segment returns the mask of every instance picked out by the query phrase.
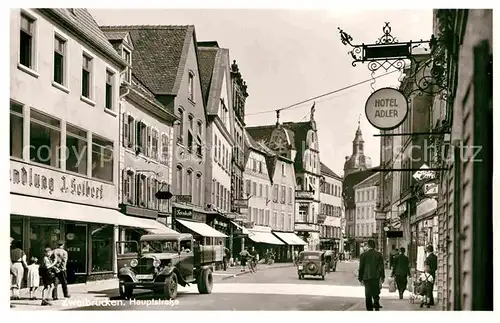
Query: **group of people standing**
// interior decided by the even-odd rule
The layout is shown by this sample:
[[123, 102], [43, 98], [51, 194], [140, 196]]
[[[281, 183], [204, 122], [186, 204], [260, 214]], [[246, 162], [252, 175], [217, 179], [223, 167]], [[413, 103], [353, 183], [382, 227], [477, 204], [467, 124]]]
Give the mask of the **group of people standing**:
[[[359, 263], [358, 280], [364, 285], [365, 291], [365, 302], [367, 311], [379, 311], [382, 307], [380, 303], [380, 293], [385, 277], [385, 272], [384, 257], [379, 251], [375, 250], [375, 240], [369, 240], [367, 244], [367, 250], [361, 254]], [[421, 294], [423, 297], [420, 307], [426, 306], [429, 307], [434, 305], [433, 289], [437, 270], [437, 257], [434, 253], [434, 249], [432, 245], [426, 247], [427, 255], [425, 262], [425, 271], [419, 275], [418, 280], [422, 287]], [[394, 277], [399, 294], [399, 298], [403, 299], [404, 292], [407, 288], [408, 279], [411, 275], [410, 263], [409, 259], [405, 254], [406, 250], [403, 248], [396, 249], [394, 246], [390, 259], [391, 276]]]
[[[426, 306], [429, 307], [435, 305], [434, 301], [433, 292], [437, 268], [437, 257], [434, 253], [434, 249], [432, 245], [428, 245], [426, 249], [427, 255], [424, 264], [424, 271], [419, 274], [417, 280], [419, 287], [420, 293], [423, 298], [420, 307]], [[391, 252], [390, 265], [392, 271], [392, 275], [395, 279], [396, 284], [400, 299], [403, 299], [403, 295], [408, 283], [408, 279], [411, 275], [410, 263], [409, 259], [405, 254], [405, 248], [399, 248], [399, 250], [393, 247], [393, 252]]]
[[30, 290], [30, 299], [36, 300], [36, 292], [40, 285], [43, 287], [41, 294], [42, 301], [41, 306], [52, 305], [49, 301], [49, 297], [51, 294], [53, 300], [58, 300], [58, 285], [60, 284], [65, 298], [69, 298], [67, 279], [67, 268], [68, 254], [65, 248], [65, 241], [59, 241], [57, 249], [53, 249], [46, 247], [40, 261], [35, 257], [31, 257], [28, 265], [26, 254], [22, 249], [22, 243], [10, 237], [11, 249], [11, 264], [10, 268], [11, 282], [11, 299], [15, 300], [20, 298], [20, 291], [26, 273], [27, 275], [27, 286]]

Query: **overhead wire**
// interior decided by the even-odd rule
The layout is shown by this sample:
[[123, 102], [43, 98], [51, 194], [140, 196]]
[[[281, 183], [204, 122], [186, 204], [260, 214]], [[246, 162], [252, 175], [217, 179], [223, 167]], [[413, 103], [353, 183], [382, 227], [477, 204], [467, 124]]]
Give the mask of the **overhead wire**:
[[299, 102], [285, 107], [284, 108], [271, 110], [263, 111], [252, 113], [247, 113], [246, 116], [259, 115], [261, 114], [274, 113], [278, 110], [280, 111], [287, 110], [295, 108], [300, 105], [314, 100], [340, 92], [344, 91], [351, 88], [355, 87], [368, 82], [373, 82], [375, 79], [383, 77], [396, 72], [397, 70], [393, 70], [393, 71], [382, 74], [378, 76], [373, 77], [369, 79], [352, 84], [339, 89], [334, 90]]

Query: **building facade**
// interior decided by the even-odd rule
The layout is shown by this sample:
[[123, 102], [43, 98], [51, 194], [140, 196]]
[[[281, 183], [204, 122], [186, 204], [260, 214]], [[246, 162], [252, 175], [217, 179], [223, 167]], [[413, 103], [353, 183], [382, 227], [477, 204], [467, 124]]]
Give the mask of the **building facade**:
[[[159, 224], [157, 229], [166, 231], [164, 223], [171, 226], [167, 221], [171, 212], [170, 200], [158, 200], [155, 195], [159, 190], [170, 191], [172, 180], [173, 122], [179, 119], [157, 100], [152, 92], [146, 88], [132, 71], [133, 63], [133, 43], [129, 31], [104, 31], [109, 41], [117, 51], [126, 61], [128, 65], [124, 73], [120, 106], [120, 156], [119, 160], [120, 172], [119, 200], [122, 213], [135, 217], [162, 221], [164, 224]], [[141, 231], [135, 230], [123, 230], [120, 234], [121, 241], [139, 240]]]
[[297, 123], [289, 122], [280, 124], [278, 111], [276, 124], [263, 126], [247, 127], [247, 132], [257, 141], [262, 141], [268, 147], [278, 154], [294, 160], [296, 182], [295, 205], [295, 232], [304, 241], [308, 242], [308, 250], [318, 250], [320, 246], [318, 216], [320, 209], [320, 186], [321, 178], [319, 152], [319, 143], [317, 134], [316, 123], [314, 119], [314, 105], [311, 109], [310, 121]]
[[235, 201], [240, 200], [244, 198], [244, 186], [243, 175], [246, 165], [245, 160], [246, 142], [244, 138], [245, 128], [245, 107], [246, 99], [249, 95], [247, 91], [247, 86], [242, 76], [238, 66], [235, 60], [232, 61], [230, 74], [231, 76], [231, 83], [232, 107], [234, 119], [234, 126], [232, 129], [232, 134], [234, 141], [231, 169], [231, 211], [236, 214], [236, 219], [240, 224], [246, 218], [242, 216], [242, 209], [238, 207]]
[[321, 249], [333, 249], [342, 252], [344, 244], [342, 225], [343, 214], [342, 191], [342, 178], [324, 164], [320, 163], [322, 178], [320, 188], [320, 201], [321, 201], [319, 217], [320, 229], [320, 233]]
[[372, 239], [377, 236], [377, 228], [375, 214], [378, 199], [379, 179], [379, 174], [374, 173], [364, 180], [355, 185], [354, 186], [355, 210], [355, 220], [356, 218], [355, 235], [356, 241], [361, 244], [369, 239]]
[[119, 227], [148, 227], [152, 222], [136, 221], [122, 215], [118, 208], [120, 185], [120, 87], [126, 62], [113, 48], [86, 9], [17, 9], [11, 11], [10, 69], [11, 75], [10, 98], [10, 162], [11, 236], [29, 257], [34, 256], [41, 258], [46, 247], [55, 247], [59, 240], [65, 240], [69, 256], [68, 271], [68, 282], [92, 280], [111, 277], [116, 273], [116, 253], [114, 245], [118, 237]]
[[[443, 146], [445, 159], [435, 158], [431, 165], [450, 169], [437, 173], [439, 242], [436, 252], [438, 256], [438, 268], [437, 283], [440, 308], [444, 310], [493, 310], [493, 285], [489, 277], [493, 277], [493, 214], [492, 201], [493, 147], [492, 143], [493, 133], [493, 79], [493, 40], [492, 9], [440, 9], [434, 11], [435, 30], [444, 57], [448, 57], [448, 79], [455, 80], [447, 85], [449, 100], [443, 105], [437, 99], [433, 108], [432, 129], [450, 130], [451, 137], [441, 136], [437, 142]], [[469, 152], [464, 154], [464, 147], [468, 147]], [[480, 151], [469, 147], [482, 147]]]
[[[203, 98], [198, 63], [197, 41], [194, 26], [110, 26], [100, 27], [107, 32], [128, 32], [133, 45], [132, 62], [134, 73], [143, 86], [153, 93], [156, 100], [179, 119], [174, 124], [172, 159], [172, 192], [174, 196], [172, 200], [172, 228], [194, 234], [196, 239], [206, 243], [214, 243], [206, 240], [208, 234], [215, 235], [219, 238], [224, 236], [206, 228], [207, 216], [206, 205], [205, 184], [207, 180], [205, 163], [207, 159], [206, 132], [207, 123], [205, 105]], [[202, 234], [192, 229], [202, 224], [206, 232]], [[170, 47], [170, 53], [165, 53], [165, 43]]]

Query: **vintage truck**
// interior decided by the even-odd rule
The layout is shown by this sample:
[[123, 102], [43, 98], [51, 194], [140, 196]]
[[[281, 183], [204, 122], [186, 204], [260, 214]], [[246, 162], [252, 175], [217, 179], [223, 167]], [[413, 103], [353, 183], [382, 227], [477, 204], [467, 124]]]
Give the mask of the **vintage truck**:
[[158, 292], [162, 292], [167, 299], [175, 299], [178, 291], [178, 285], [185, 286], [196, 283], [200, 294], [210, 294], [213, 286], [213, 264], [223, 261], [223, 245], [203, 246], [196, 244], [191, 234], [173, 233], [149, 234], [141, 236], [140, 241], [117, 241], [119, 291], [122, 298], [132, 298], [134, 289], [148, 289]]

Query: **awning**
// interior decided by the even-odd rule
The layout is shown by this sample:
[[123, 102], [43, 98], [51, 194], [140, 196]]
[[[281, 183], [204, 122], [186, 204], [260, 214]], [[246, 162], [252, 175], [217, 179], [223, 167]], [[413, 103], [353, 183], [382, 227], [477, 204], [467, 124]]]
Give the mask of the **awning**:
[[158, 221], [149, 219], [137, 218], [133, 219], [139, 222], [145, 227], [147, 227], [147, 231], [154, 234], [166, 234], [177, 233], [176, 231], [169, 228], [164, 224]]
[[276, 236], [282, 240], [287, 244], [292, 246], [295, 245], [307, 245], [307, 243], [302, 240], [302, 239], [293, 233], [287, 232], [273, 232]]
[[250, 234], [250, 231], [247, 229], [238, 224], [233, 221], [231, 221], [232, 224], [242, 231], [243, 234], [246, 235]]
[[284, 245], [284, 243], [277, 238], [270, 232], [265, 232], [249, 230], [250, 233], [249, 233], [248, 237], [252, 240], [257, 243], [264, 243], [274, 245]]
[[228, 236], [216, 230], [204, 223], [199, 222], [195, 222], [177, 219], [175, 220], [189, 229], [204, 237], [217, 237], [219, 238], [226, 237]]
[[145, 220], [131, 217], [123, 214], [117, 210], [110, 209], [59, 201], [45, 199], [20, 195], [10, 194], [11, 204], [11, 214], [23, 215], [31, 217], [46, 218], [84, 222], [106, 224], [138, 228], [151, 229], [157, 228], [154, 220]]

